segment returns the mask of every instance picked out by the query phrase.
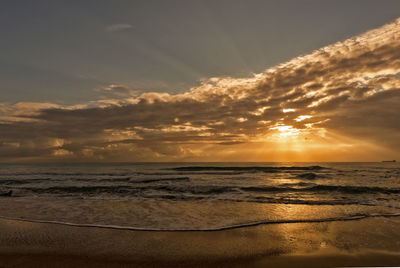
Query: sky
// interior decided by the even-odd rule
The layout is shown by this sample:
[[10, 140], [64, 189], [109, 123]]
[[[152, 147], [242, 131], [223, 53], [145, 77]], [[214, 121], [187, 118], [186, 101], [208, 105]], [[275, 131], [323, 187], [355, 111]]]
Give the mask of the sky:
[[0, 94], [0, 162], [25, 161], [123, 161], [375, 161], [400, 159], [400, 11], [400, 1], [341, 1], [234, 1], [42, 1], [2, 1], [0, 12]]

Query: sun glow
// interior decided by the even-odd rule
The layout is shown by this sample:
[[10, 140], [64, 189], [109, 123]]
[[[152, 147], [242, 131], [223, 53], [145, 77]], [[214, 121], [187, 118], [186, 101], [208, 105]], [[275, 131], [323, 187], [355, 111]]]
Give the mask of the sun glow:
[[270, 130], [277, 130], [279, 134], [279, 136], [283, 137], [292, 136], [297, 136], [300, 132], [300, 130], [293, 127], [294, 126], [288, 125], [281, 125], [279, 124], [274, 127], [270, 128]]

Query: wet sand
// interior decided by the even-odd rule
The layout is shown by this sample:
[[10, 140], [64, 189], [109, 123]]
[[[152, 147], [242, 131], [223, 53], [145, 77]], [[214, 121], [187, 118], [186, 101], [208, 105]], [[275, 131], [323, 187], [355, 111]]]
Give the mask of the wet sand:
[[400, 235], [399, 231], [400, 218], [372, 218], [355, 221], [339, 222], [278, 224], [211, 232], [161, 232], [114, 230], [110, 229], [66, 226], [52, 224], [34, 223], [11, 220], [0, 220], [0, 267], [166, 267], [320, 267], [355, 266], [400, 266]]

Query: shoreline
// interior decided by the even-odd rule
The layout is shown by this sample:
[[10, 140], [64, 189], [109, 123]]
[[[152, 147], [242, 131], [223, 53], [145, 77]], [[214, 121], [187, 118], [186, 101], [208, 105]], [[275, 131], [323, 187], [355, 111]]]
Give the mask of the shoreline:
[[399, 218], [368, 218], [355, 221], [304, 223], [287, 223], [267, 225], [212, 232], [191, 232], [139, 231], [70, 226], [0, 219], [0, 267], [168, 267], [322, 267], [345, 266], [400, 266], [400, 234], [398, 234]]
[[77, 223], [49, 220], [32, 219], [12, 217], [4, 216], [0, 216], [0, 220], [7, 220], [34, 223], [58, 225], [68, 226], [72, 227], [95, 228], [115, 230], [154, 232], [214, 232], [232, 230], [236, 229], [245, 228], [255, 227], [263, 225], [285, 224], [308, 223], [340, 222], [351, 221], [356, 221], [371, 218], [391, 218], [400, 217], [400, 213], [384, 213], [380, 214], [358, 215], [331, 218], [311, 219], [286, 220], [266, 221], [259, 221], [220, 227], [213, 228], [199, 229], [158, 229], [135, 227], [131, 226], [117, 225], [109, 225], [93, 224]]

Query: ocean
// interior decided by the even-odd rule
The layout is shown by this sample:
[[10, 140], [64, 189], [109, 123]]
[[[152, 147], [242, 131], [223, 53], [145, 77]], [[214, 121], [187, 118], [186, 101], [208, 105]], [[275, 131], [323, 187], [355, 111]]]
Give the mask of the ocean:
[[400, 163], [394, 163], [213, 163], [184, 163], [117, 163], [41, 164], [0, 164], [0, 218], [81, 226], [139, 230], [188, 231], [212, 231], [266, 224], [274, 224], [296, 222], [315, 222], [357, 220], [370, 217], [400, 217]]

